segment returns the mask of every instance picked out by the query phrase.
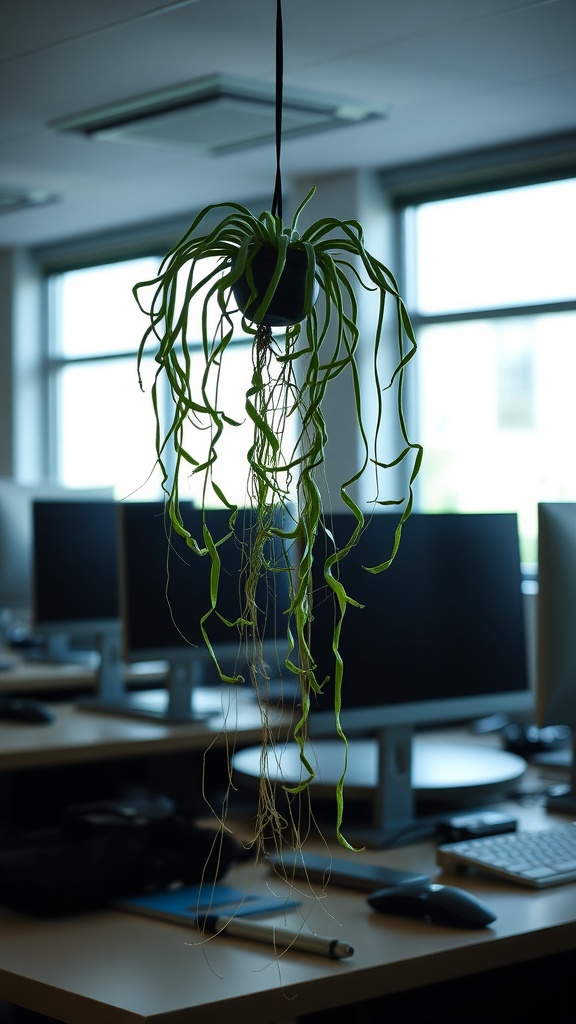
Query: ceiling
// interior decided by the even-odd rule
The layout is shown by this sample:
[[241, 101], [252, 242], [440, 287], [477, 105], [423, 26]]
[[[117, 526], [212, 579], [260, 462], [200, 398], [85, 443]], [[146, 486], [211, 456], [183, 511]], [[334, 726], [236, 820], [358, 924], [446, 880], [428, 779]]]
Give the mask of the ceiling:
[[[183, 148], [112, 142], [57, 129], [54, 122], [149, 93], [217, 74], [247, 77], [273, 88], [275, 73], [275, 0], [0, 0], [0, 188], [32, 190], [53, 200], [44, 205], [0, 213], [0, 246], [37, 245], [149, 221], [182, 216], [211, 202], [236, 200], [247, 203], [273, 191], [275, 164], [273, 143], [214, 156]], [[285, 89], [341, 96], [388, 112], [385, 118], [283, 141], [282, 167], [285, 183], [294, 175], [314, 176], [355, 167], [390, 168], [533, 139], [547, 139], [576, 131], [576, 0], [283, 0]]]

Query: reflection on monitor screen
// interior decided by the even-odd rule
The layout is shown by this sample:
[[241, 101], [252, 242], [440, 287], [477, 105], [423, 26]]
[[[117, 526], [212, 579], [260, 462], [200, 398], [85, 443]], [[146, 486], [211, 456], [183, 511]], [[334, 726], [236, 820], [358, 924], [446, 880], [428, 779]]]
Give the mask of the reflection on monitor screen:
[[549, 800], [556, 809], [573, 813], [576, 808], [576, 768], [574, 754], [574, 745], [576, 733], [576, 503], [544, 502], [538, 505], [538, 570], [537, 637], [536, 715], [539, 726], [568, 725], [572, 730], [573, 755], [569, 791]]
[[[152, 706], [149, 698], [140, 702], [134, 697], [130, 707], [134, 712], [184, 722], [195, 716], [193, 687], [221, 682], [201, 631], [200, 621], [210, 608], [210, 558], [194, 555], [182, 537], [172, 532], [169, 539], [164, 503], [159, 502], [126, 502], [120, 506], [120, 566], [121, 602], [125, 659], [132, 662], [165, 659], [169, 664], [168, 692], [158, 709]], [[238, 620], [243, 582], [243, 555], [237, 540], [233, 536], [219, 547], [221, 563], [218, 614], [211, 614], [204, 626], [223, 672], [231, 676], [243, 675], [249, 683], [249, 674], [238, 629], [225, 624]], [[257, 595], [262, 615], [259, 625], [267, 661], [267, 672], [272, 680], [280, 678], [286, 649], [285, 626], [276, 613], [285, 608], [288, 592], [288, 578], [286, 572], [268, 573]], [[229, 532], [230, 513], [226, 510], [210, 510], [205, 515], [213, 538], [224, 538]], [[195, 538], [202, 537], [202, 511], [181, 502], [181, 511], [185, 527]], [[236, 528], [237, 536], [246, 535], [254, 521], [252, 511], [239, 510]], [[279, 541], [266, 554], [271, 563], [284, 564], [284, 551]], [[268, 687], [270, 682], [265, 677], [261, 685]]]
[[[340, 644], [344, 667], [341, 720], [346, 735], [378, 735], [381, 778], [375, 798], [375, 824], [377, 831], [392, 830], [411, 820], [414, 814], [412, 784], [412, 739], [415, 728], [435, 723], [453, 723], [497, 712], [509, 713], [532, 708], [533, 699], [527, 673], [525, 628], [517, 521], [515, 514], [412, 514], [405, 525], [401, 546], [390, 568], [379, 574], [367, 573], [363, 567], [377, 565], [389, 556], [398, 516], [383, 512], [372, 517], [359, 545], [340, 563], [340, 577], [350, 595], [365, 607], [347, 607]], [[335, 608], [320, 577], [315, 583], [313, 641], [313, 652], [318, 664], [317, 678], [334, 677], [334, 658], [330, 647]], [[328, 735], [333, 731], [332, 690], [328, 682], [312, 714], [311, 735]], [[337, 539], [350, 533], [349, 514], [334, 515], [331, 527]], [[323, 536], [318, 541], [324, 550], [329, 541]]]

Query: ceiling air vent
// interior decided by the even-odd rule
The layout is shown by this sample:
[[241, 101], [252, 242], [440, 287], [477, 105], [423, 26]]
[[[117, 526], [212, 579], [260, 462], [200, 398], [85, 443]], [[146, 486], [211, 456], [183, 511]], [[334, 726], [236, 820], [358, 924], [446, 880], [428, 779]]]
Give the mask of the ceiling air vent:
[[[275, 94], [273, 85], [229, 76], [214, 75], [52, 122], [51, 126], [59, 130], [79, 133], [102, 140], [149, 145], [158, 147], [195, 149], [203, 153], [223, 154], [268, 143], [275, 138]], [[371, 108], [356, 100], [334, 97], [313, 95], [307, 92], [283, 88], [283, 139], [311, 134], [387, 116], [385, 111]]]

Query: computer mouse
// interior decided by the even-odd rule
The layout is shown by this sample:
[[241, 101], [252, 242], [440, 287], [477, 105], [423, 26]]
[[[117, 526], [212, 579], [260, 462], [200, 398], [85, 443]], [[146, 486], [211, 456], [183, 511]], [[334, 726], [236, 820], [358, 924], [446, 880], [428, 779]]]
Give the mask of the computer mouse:
[[487, 907], [469, 893], [458, 888], [434, 882], [407, 884], [378, 890], [368, 896], [367, 901], [374, 910], [381, 913], [427, 918], [434, 923], [465, 928], [475, 928], [484, 927], [495, 921], [496, 915]]
[[55, 720], [54, 712], [44, 703], [30, 698], [20, 698], [12, 696], [2, 696], [0, 700], [0, 720], [28, 724], [49, 724]]

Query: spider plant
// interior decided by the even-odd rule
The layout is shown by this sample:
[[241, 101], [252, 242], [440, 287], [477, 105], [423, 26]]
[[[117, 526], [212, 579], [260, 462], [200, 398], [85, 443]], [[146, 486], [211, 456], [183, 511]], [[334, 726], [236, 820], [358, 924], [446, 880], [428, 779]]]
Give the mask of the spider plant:
[[[298, 220], [315, 189], [311, 189], [288, 226], [273, 212], [256, 215], [237, 203], [210, 205], [198, 214], [188, 231], [162, 262], [156, 279], [135, 285], [135, 298], [149, 321], [138, 351], [139, 374], [144, 356], [153, 348], [157, 365], [151, 391], [156, 418], [156, 457], [162, 473], [169, 522], [195, 555], [211, 559], [211, 581], [202, 628], [206, 645], [218, 662], [210, 641], [210, 618], [219, 614], [221, 544], [244, 544], [245, 566], [237, 618], [229, 627], [239, 631], [247, 650], [250, 678], [258, 692], [266, 684], [267, 670], [260, 643], [256, 587], [266, 578], [272, 591], [276, 572], [289, 574], [289, 598], [284, 613], [287, 647], [284, 665], [288, 677], [297, 679], [301, 699], [293, 731], [303, 766], [303, 782], [290, 793], [304, 791], [315, 776], [308, 750], [308, 716], [316, 692], [332, 687], [336, 733], [346, 742], [339, 718], [343, 699], [344, 666], [337, 650], [348, 604], [358, 604], [358, 598], [346, 592], [338, 577], [338, 564], [352, 550], [366, 524], [365, 516], [350, 491], [369, 470], [375, 479], [374, 506], [404, 505], [391, 552], [378, 553], [368, 571], [376, 574], [386, 569], [398, 550], [403, 524], [411, 512], [413, 483], [421, 463], [421, 447], [409, 439], [402, 402], [404, 372], [417, 347], [412, 327], [393, 275], [365, 246], [361, 224], [354, 220], [321, 219], [299, 233]], [[329, 441], [323, 407], [332, 384], [341, 374], [346, 374], [353, 396], [362, 453], [354, 474], [339, 484], [340, 499], [353, 514], [354, 529], [341, 547], [333, 545], [319, 482]], [[219, 379], [236, 335], [239, 315], [242, 332], [252, 337], [252, 383], [243, 397], [244, 415], [252, 424], [252, 442], [246, 457], [246, 502], [254, 511], [257, 525], [247, 538], [241, 534], [238, 505], [227, 495], [227, 483], [220, 473], [218, 457], [227, 436], [240, 425], [219, 402]], [[330, 543], [323, 564], [324, 577], [335, 601], [333, 645], [335, 671], [333, 679], [318, 679], [315, 673], [312, 576], [315, 539], [323, 533]], [[230, 510], [229, 529], [223, 537], [212, 537], [205, 521], [202, 536], [192, 537], [184, 527], [179, 505], [181, 483], [187, 473], [201, 477], [203, 509], [217, 504]], [[386, 462], [379, 456], [385, 394], [393, 401], [403, 442], [395, 459]], [[402, 498], [381, 498], [378, 488], [382, 471], [404, 461], [409, 460], [408, 489]], [[381, 373], [385, 307], [390, 303], [394, 310], [395, 368], [383, 383]], [[193, 374], [191, 345], [188, 339], [190, 308], [201, 296], [202, 370]], [[358, 297], [362, 289], [375, 292], [379, 303], [373, 336], [360, 336]], [[343, 785], [346, 769], [346, 748], [344, 771], [336, 789], [338, 840], [348, 846], [342, 834]], [[160, 384], [167, 382], [171, 399], [171, 420], [163, 423], [159, 398]], [[372, 390], [377, 409], [372, 430], [366, 426], [364, 396]], [[286, 559], [281, 565], [267, 557], [271, 540], [285, 545]], [[289, 418], [297, 421], [297, 443], [288, 449], [283, 441]], [[243, 677], [218, 670], [223, 682], [240, 682]], [[276, 812], [269, 803], [261, 809], [263, 820], [274, 816]], [[283, 525], [278, 525], [278, 509], [284, 513]], [[361, 345], [363, 371], [358, 367]], [[216, 227], [205, 227], [216, 216]]]

